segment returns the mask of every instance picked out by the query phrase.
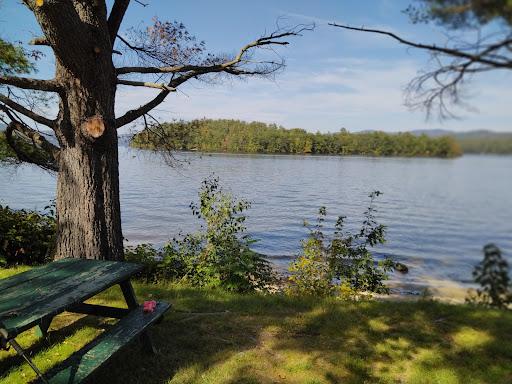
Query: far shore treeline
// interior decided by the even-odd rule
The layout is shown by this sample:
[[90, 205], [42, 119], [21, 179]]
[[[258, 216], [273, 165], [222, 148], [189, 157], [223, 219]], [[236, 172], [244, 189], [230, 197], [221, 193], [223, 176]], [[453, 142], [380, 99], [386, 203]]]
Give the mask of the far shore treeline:
[[[247, 122], [236, 120], [218, 119], [201, 119], [189, 121], [177, 121], [149, 127], [138, 133], [131, 139], [130, 145], [136, 148], [158, 150], [175, 150], [211, 152], [246, 153], [291, 154], [348, 155], [373, 156], [430, 157], [452, 158], [465, 154], [512, 154], [512, 132], [474, 131], [458, 133], [438, 130], [400, 133], [388, 133], [377, 131], [351, 133], [344, 129], [334, 133], [313, 133], [300, 129], [286, 129], [278, 125], [259, 122]], [[7, 144], [4, 133], [0, 126], [0, 160], [16, 157]]]
[[462, 155], [462, 150], [454, 138], [449, 136], [433, 137], [408, 133], [391, 134], [382, 132], [351, 133], [344, 129], [334, 133], [313, 133], [300, 129], [286, 129], [278, 125], [259, 122], [247, 122], [236, 120], [224, 120], [201, 119], [189, 121], [176, 121], [146, 128], [134, 136], [131, 142], [132, 147], [157, 150], [162, 149], [208, 152], [285, 154], [351, 155], [372, 156], [431, 157], [451, 158]]

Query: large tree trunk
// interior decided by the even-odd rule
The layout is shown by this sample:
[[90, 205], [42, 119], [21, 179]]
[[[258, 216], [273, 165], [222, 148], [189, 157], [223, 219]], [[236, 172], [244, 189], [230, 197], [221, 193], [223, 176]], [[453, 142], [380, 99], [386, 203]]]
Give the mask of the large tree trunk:
[[114, 109], [116, 86], [116, 74], [112, 59], [112, 47], [106, 22], [106, 8], [104, 2], [92, 1], [63, 1], [56, 7], [43, 7], [36, 11], [36, 16], [56, 55], [56, 79], [65, 89], [60, 95], [60, 111], [55, 132], [61, 148], [59, 159], [59, 169], [57, 185], [57, 215], [58, 225], [56, 258], [70, 257], [96, 259], [119, 260], [123, 258], [123, 243], [120, 212], [117, 137]]
[[60, 168], [57, 185], [57, 201], [58, 229], [56, 257], [78, 257], [82, 258], [118, 260], [123, 258], [123, 242], [121, 231], [119, 192], [117, 140], [115, 136], [109, 141], [107, 148], [98, 148], [93, 145], [89, 146], [79, 145], [63, 149], [59, 158]]
[[115, 96], [115, 71], [109, 55], [102, 55], [94, 52], [96, 45], [92, 48], [88, 63], [78, 74], [58, 62], [56, 76], [66, 87], [66, 93], [61, 99], [62, 110], [69, 111], [69, 116], [63, 116], [57, 132], [61, 148], [57, 188], [57, 209], [58, 229], [56, 258], [69, 257], [117, 260], [123, 259], [123, 241], [121, 231], [121, 218], [120, 214], [117, 134], [115, 126], [114, 104]]

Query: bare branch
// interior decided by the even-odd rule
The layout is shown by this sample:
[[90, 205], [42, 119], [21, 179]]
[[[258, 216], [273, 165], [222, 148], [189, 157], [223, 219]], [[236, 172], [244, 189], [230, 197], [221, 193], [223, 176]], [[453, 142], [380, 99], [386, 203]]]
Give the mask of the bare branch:
[[132, 122], [141, 117], [163, 102], [167, 96], [171, 92], [167, 90], [162, 90], [157, 96], [147, 103], [143, 105], [138, 108], [128, 111], [124, 115], [120, 117], [115, 120], [115, 125], [117, 129], [123, 126]]
[[[284, 61], [278, 62], [268, 61], [262, 62], [246, 59], [248, 52], [253, 49], [277, 45], [285, 45], [290, 44], [286, 41], [282, 41], [283, 38], [300, 35], [304, 31], [314, 29], [313, 25], [288, 30], [275, 32], [267, 36], [262, 37], [242, 47], [236, 56], [232, 59], [219, 64], [207, 65], [184, 65], [164, 67], [124, 67], [116, 69], [118, 74], [139, 73], [159, 73], [180, 74], [178, 77], [172, 77], [166, 88], [163, 90], [154, 98], [146, 104], [127, 112], [116, 120], [116, 127], [120, 127], [132, 122], [146, 114], [165, 100], [165, 99], [171, 91], [175, 91], [178, 86], [193, 78], [198, 78], [201, 76], [214, 73], [224, 73], [237, 76], [244, 75], [268, 75], [275, 72], [284, 66]], [[119, 80], [117, 81], [128, 82], [127, 80]], [[134, 85], [138, 82], [130, 82]]]
[[390, 37], [405, 45], [417, 48], [445, 54], [450, 56], [462, 58], [499, 68], [505, 68], [512, 69], [512, 60], [501, 61], [499, 60], [493, 60], [486, 57], [486, 53], [510, 46], [512, 43], [512, 39], [511, 37], [492, 45], [487, 46], [485, 50], [479, 53], [473, 54], [468, 53], [461, 50], [427, 44], [417, 43], [404, 39], [397, 35], [391, 32], [375, 29], [370, 29], [362, 27], [352, 27], [345, 25], [334, 23], [329, 23], [329, 25], [345, 29], [378, 34], [385, 35]]
[[4, 104], [13, 110], [31, 119], [36, 122], [54, 129], [56, 125], [56, 120], [51, 120], [40, 115], [30, 110], [15, 102], [8, 97], [0, 93], [0, 103]]
[[6, 126], [5, 134], [7, 143], [11, 147], [19, 161], [31, 163], [39, 166], [47, 170], [58, 171], [58, 160], [60, 149], [51, 143], [39, 132], [16, 120], [7, 108], [1, 108], [11, 119], [11, 123]]
[[161, 73], [170, 73], [170, 74], [174, 73], [185, 72], [191, 70], [197, 69], [202, 67], [194, 65], [178, 65], [180, 66], [157, 67], [122, 67], [116, 68], [117, 75], [132, 73], [152, 74]]
[[166, 90], [171, 92], [175, 92], [177, 90], [176, 89], [165, 84], [161, 83], [148, 82], [136, 81], [132, 81], [120, 79], [118, 79], [117, 82], [118, 84], [132, 86], [139, 86], [152, 88], [157, 89]]
[[41, 91], [54, 92], [60, 92], [61, 88], [56, 80], [45, 80], [30, 78], [11, 76], [0, 76], [0, 84], [9, 85], [24, 89], [28, 89]]
[[[176, 147], [172, 136], [166, 133], [165, 127], [161, 124], [159, 120], [149, 113], [142, 116], [144, 125], [144, 129], [135, 135], [134, 138], [138, 135], [144, 135], [144, 132], [149, 132], [148, 139], [151, 138], [151, 144], [153, 144], [154, 152], [161, 156], [165, 163], [173, 167], [178, 166], [184, 163], [190, 163], [186, 160], [179, 159], [174, 155]], [[148, 118], [153, 122], [148, 123]]]
[[427, 118], [431, 116], [433, 110], [437, 110], [437, 114], [440, 119], [453, 118], [458, 117], [449, 109], [449, 104], [457, 105], [466, 109], [472, 109], [464, 100], [463, 87], [472, 74], [484, 72], [496, 69], [512, 69], [512, 58], [508, 52], [512, 44], [512, 34], [501, 31], [482, 36], [479, 32], [476, 40], [471, 43], [452, 38], [448, 41], [451, 46], [440, 47], [440, 46], [417, 43], [402, 38], [393, 33], [381, 30], [351, 27], [334, 23], [330, 23], [329, 25], [345, 29], [379, 34], [388, 36], [404, 45], [428, 51], [436, 68], [422, 72], [410, 82], [406, 90], [406, 105], [412, 109], [425, 109]]
[[[233, 59], [220, 64], [207, 66], [195, 65], [186, 65], [155, 67], [121, 67], [116, 69], [118, 75], [132, 73], [142, 73], [146, 74], [155, 73], [180, 73], [192, 71], [202, 74], [216, 72], [224, 72], [233, 71], [232, 74], [237, 74], [236, 67], [240, 64], [254, 63], [258, 64], [260, 63], [244, 59], [245, 56], [251, 49], [274, 45], [288, 45], [289, 42], [279, 40], [287, 37], [298, 36], [304, 31], [313, 29], [315, 25], [303, 27], [297, 30], [292, 30], [279, 33], [274, 33], [260, 38], [252, 42], [241, 48], [237, 55]], [[132, 45], [123, 38], [119, 37], [123, 42], [132, 49], [136, 50], [141, 49]], [[271, 62], [265, 62], [271, 63], [278, 67], [283, 63]], [[254, 74], [256, 71], [248, 71], [240, 74]]]
[[423, 73], [411, 81], [406, 90], [406, 105], [412, 109], [417, 109], [421, 108], [426, 110], [427, 118], [429, 118], [433, 110], [437, 109], [438, 115], [441, 119], [450, 118], [454, 118], [457, 116], [449, 109], [448, 104], [460, 104], [461, 100], [460, 89], [464, 82], [465, 76], [468, 72], [473, 74], [474, 70], [469, 69], [472, 62], [468, 61], [460, 65], [455, 65], [443, 66], [434, 71]]
[[113, 47], [117, 35], [126, 11], [129, 5], [130, 0], [115, 0], [114, 5], [113, 3], [112, 9], [108, 18], [108, 26], [111, 43]]

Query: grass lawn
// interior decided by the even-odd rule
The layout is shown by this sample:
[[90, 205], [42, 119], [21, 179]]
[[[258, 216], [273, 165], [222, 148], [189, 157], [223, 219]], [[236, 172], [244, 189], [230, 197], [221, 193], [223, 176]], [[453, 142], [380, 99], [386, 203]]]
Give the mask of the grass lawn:
[[[169, 285], [135, 285], [140, 300], [152, 298], [170, 301], [175, 306], [161, 324], [152, 327], [152, 336], [160, 353], [156, 356], [143, 355], [138, 344], [128, 347], [98, 371], [92, 382], [101, 384], [158, 383], [421, 383], [512, 383], [512, 312], [479, 309], [461, 305], [449, 305], [429, 301], [411, 302], [370, 302], [348, 303], [327, 299], [299, 299], [277, 296], [241, 295]], [[102, 332], [111, 322], [101, 322], [94, 318], [64, 314], [55, 318], [51, 328], [49, 344], [39, 339], [30, 331], [18, 338], [43, 371], [61, 361]], [[0, 351], [0, 383], [24, 383], [35, 377], [31, 370], [12, 352]], [[93, 301], [122, 306], [120, 290], [114, 288]], [[21, 270], [0, 271], [0, 278]]]

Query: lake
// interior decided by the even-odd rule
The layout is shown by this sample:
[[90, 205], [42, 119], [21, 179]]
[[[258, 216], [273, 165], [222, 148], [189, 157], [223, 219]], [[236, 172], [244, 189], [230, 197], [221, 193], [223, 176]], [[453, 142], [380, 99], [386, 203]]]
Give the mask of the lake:
[[[235, 195], [253, 202], [246, 223], [251, 235], [258, 240], [253, 249], [269, 256], [279, 269], [284, 270], [292, 257], [300, 251], [300, 240], [307, 236], [308, 230], [303, 225], [304, 218], [313, 222], [320, 206], [326, 206], [329, 219], [326, 226], [331, 226], [337, 215], [347, 215], [347, 226], [355, 230], [362, 220], [362, 215], [369, 202], [368, 194], [375, 189], [384, 193], [375, 202], [379, 222], [387, 226], [387, 243], [377, 249], [378, 257], [389, 256], [408, 265], [410, 269], [407, 275], [395, 274], [392, 279], [407, 293], [418, 293], [423, 285], [467, 288], [471, 283], [473, 266], [482, 259], [482, 246], [491, 241], [499, 246], [510, 260], [512, 253], [512, 156], [465, 156], [455, 159], [339, 157], [332, 156], [246, 155], [180, 153], [175, 156], [187, 161], [176, 167], [170, 167], [152, 152], [120, 147], [121, 200], [124, 235], [130, 245], [148, 241], [159, 246], [179, 233], [198, 229], [198, 221], [190, 212], [189, 203], [197, 200], [197, 192], [203, 179], [213, 173], [219, 177], [221, 184]], [[16, 169], [0, 167], [0, 203], [15, 208], [42, 209], [55, 196], [55, 177], [32, 166], [21, 166]]]

